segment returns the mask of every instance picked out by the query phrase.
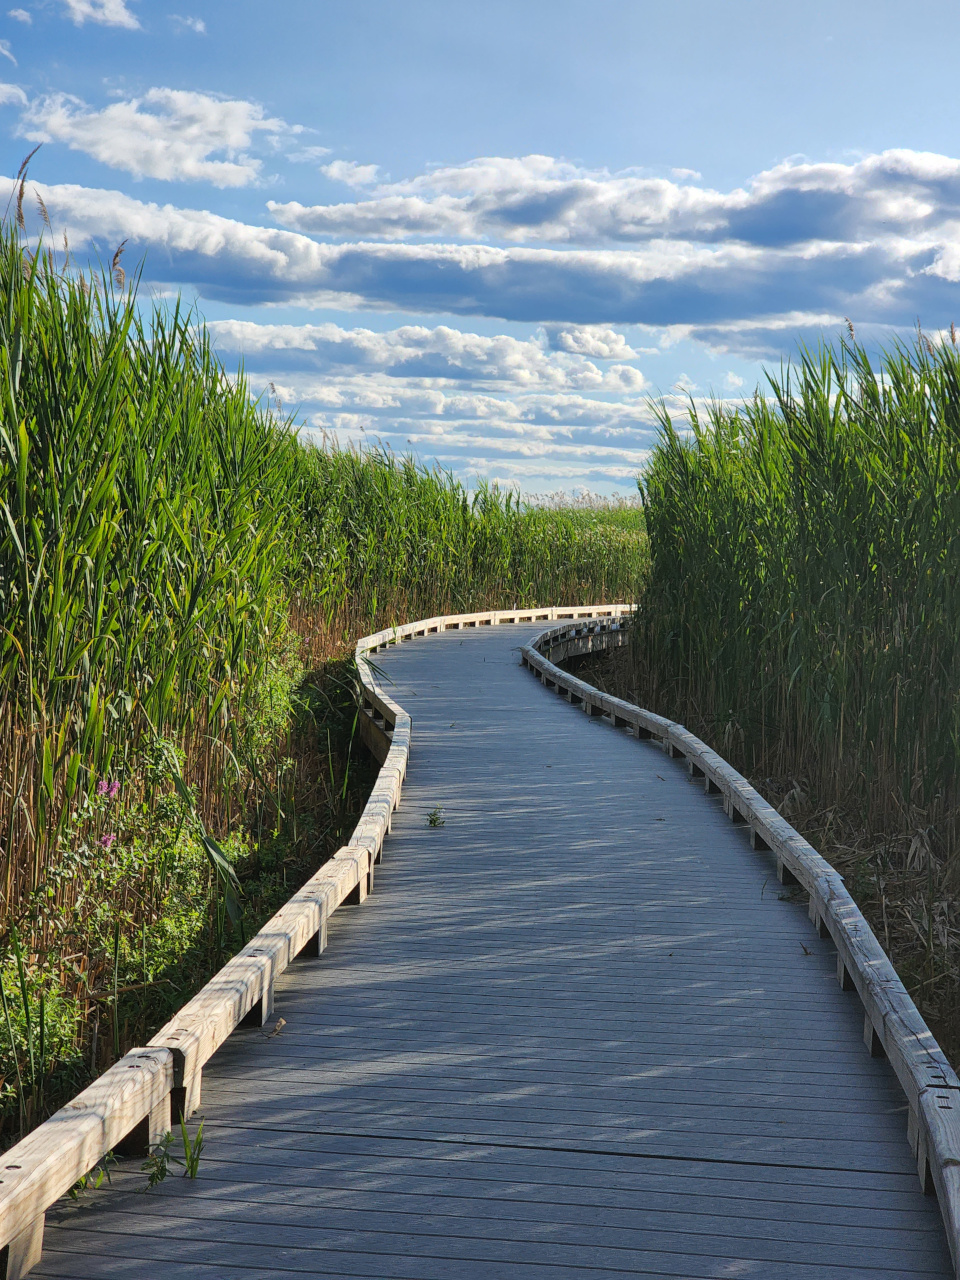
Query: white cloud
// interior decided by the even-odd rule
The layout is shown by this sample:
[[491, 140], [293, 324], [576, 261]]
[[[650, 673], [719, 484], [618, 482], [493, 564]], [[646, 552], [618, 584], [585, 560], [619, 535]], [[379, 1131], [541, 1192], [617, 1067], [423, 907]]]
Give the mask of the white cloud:
[[32, 25], [32, 17], [29, 11], [21, 8], [15, 8], [8, 11], [8, 16], [15, 20], [28, 25]]
[[900, 150], [868, 156], [853, 164], [789, 161], [759, 174], [742, 187], [723, 192], [700, 184], [691, 171], [678, 180], [586, 169], [547, 156], [489, 157], [431, 170], [402, 181], [378, 183], [365, 197], [337, 204], [308, 206], [295, 202], [270, 202], [268, 206], [281, 226], [317, 235], [398, 241], [426, 236], [479, 242], [627, 247], [671, 241], [702, 245], [739, 244], [771, 251], [807, 249], [816, 255], [826, 246], [875, 247], [898, 255], [907, 247], [919, 252], [932, 243], [937, 256], [929, 269], [946, 279], [960, 279], [960, 250], [939, 244], [941, 234], [953, 245], [960, 243], [960, 160], [928, 153]]
[[330, 148], [319, 145], [307, 145], [301, 144], [288, 150], [285, 157], [291, 161], [311, 164], [315, 163], [330, 153]]
[[352, 187], [363, 187], [376, 183], [379, 166], [375, 164], [363, 165], [357, 162], [338, 160], [322, 166], [321, 171], [328, 177]]
[[630, 485], [656, 437], [657, 425], [648, 409], [627, 403], [583, 401], [568, 395], [534, 395], [507, 400], [471, 393], [443, 394], [428, 403], [422, 394], [401, 389], [382, 401], [368, 389], [342, 384], [334, 392], [326, 382], [315, 389], [293, 378], [283, 387], [288, 403], [301, 402], [309, 424], [316, 430], [336, 436], [343, 445], [376, 438], [399, 452], [413, 446], [423, 458], [435, 460], [470, 481], [477, 473], [553, 489], [572, 480], [582, 484], [588, 475], [602, 483]]
[[[537, 391], [607, 390], [638, 392], [647, 385], [641, 371], [632, 366], [617, 363], [605, 372], [579, 352], [548, 351], [535, 339], [522, 340], [506, 335], [481, 335], [442, 325], [431, 327], [408, 325], [382, 332], [361, 328], [347, 330], [333, 323], [314, 325], [266, 325], [245, 321], [212, 321], [209, 327], [221, 351], [240, 356], [257, 367], [308, 369], [339, 376], [383, 374], [418, 387], [480, 386], [508, 391]], [[631, 352], [619, 334], [624, 352]]]
[[27, 104], [28, 99], [24, 91], [18, 86], [4, 82], [0, 82], [0, 105], [14, 104], [22, 106]]
[[[598, 362], [633, 359], [619, 326], [655, 326], [669, 342], [690, 338], [717, 352], [762, 359], [795, 349], [797, 337], [815, 342], [821, 330], [836, 334], [848, 314], [861, 333], [880, 326], [912, 326], [918, 314], [927, 329], [943, 328], [956, 314], [956, 281], [960, 279], [960, 160], [900, 151], [866, 159], [854, 165], [786, 166], [753, 180], [749, 204], [725, 213], [727, 227], [650, 236], [641, 242], [588, 246], [495, 245], [472, 243], [322, 242], [304, 233], [243, 223], [205, 211], [137, 201], [122, 193], [68, 186], [43, 188], [44, 199], [70, 229], [71, 244], [98, 243], [105, 251], [129, 236], [128, 255], [148, 253], [148, 278], [158, 285], [185, 284], [211, 299], [499, 317], [541, 325], [543, 348], [580, 359], [579, 384], [601, 384], [606, 373]], [[202, 147], [191, 138], [193, 168], [218, 162], [203, 157], [213, 129], [207, 129]], [[160, 144], [154, 171], [174, 171]], [[240, 104], [245, 137], [252, 104]], [[197, 95], [210, 108], [234, 105]], [[246, 180], [255, 160], [236, 179]]]
[[[428, 234], [475, 240], [579, 242], [644, 239], [673, 222], [684, 225], [722, 212], [725, 197], [719, 193], [662, 179], [638, 177], [633, 170], [620, 174], [582, 169], [549, 156], [533, 155], [518, 158], [484, 157], [460, 166], [438, 167], [405, 181], [378, 184], [367, 200], [334, 205], [306, 206], [293, 202], [269, 205], [280, 224], [307, 232], [336, 235], [360, 235], [392, 240]], [[376, 181], [376, 166], [355, 166], [343, 163], [343, 181], [359, 168], [365, 184]]]
[[0, 39], [0, 56], [6, 58], [16, 67], [17, 61], [13, 54], [10, 42], [4, 39]]
[[59, 92], [33, 101], [23, 116], [19, 132], [33, 142], [61, 142], [104, 163], [138, 176], [174, 180], [206, 180], [220, 187], [241, 187], [257, 181], [262, 163], [247, 152], [256, 133], [277, 136], [297, 131], [280, 120], [265, 116], [262, 106], [245, 100], [225, 99], [194, 91], [152, 88], [139, 98], [114, 103], [97, 112], [79, 99]]
[[443, 325], [433, 327], [406, 325], [392, 330], [346, 329], [331, 323], [316, 325], [264, 325], [241, 320], [211, 322], [215, 347], [229, 369], [241, 356], [256, 387], [274, 386], [286, 406], [298, 405], [311, 428], [346, 443], [379, 440], [400, 452], [414, 446], [423, 457], [441, 462], [468, 480], [478, 471], [553, 487], [591, 471], [603, 485], [630, 482], [654, 438], [657, 426], [646, 400], [644, 375], [632, 365], [614, 364], [605, 372], [581, 355], [546, 350], [539, 336], [523, 340], [506, 335], [483, 335]]
[[[471, 333], [455, 325], [343, 328], [336, 325], [249, 325], [237, 320], [212, 325], [223, 352], [244, 358], [259, 379], [274, 379], [287, 404], [300, 402], [316, 429], [380, 436], [399, 449], [408, 442], [463, 474], [480, 465], [486, 474], [588, 483], [592, 474], [614, 483], [637, 465], [656, 433], [646, 401], [646, 349], [637, 350], [634, 325], [661, 337], [662, 350], [692, 341], [725, 358], [715, 373], [728, 394], [742, 392], [735, 358], [767, 359], [841, 332], [845, 315], [869, 341], [912, 329], [917, 316], [931, 333], [960, 318], [960, 159], [893, 150], [849, 164], [785, 163], [728, 192], [711, 190], [692, 177], [672, 180], [585, 171], [547, 157], [485, 160], [425, 173], [402, 183], [378, 183], [374, 167], [334, 160], [326, 167], [359, 191], [347, 202], [331, 206], [270, 205], [285, 226], [255, 226], [199, 209], [137, 201], [120, 192], [64, 185], [38, 187], [58, 227], [66, 228], [75, 253], [92, 246], [105, 258], [126, 237], [130, 262], [146, 253], [145, 279], [154, 287], [185, 286], [221, 303], [292, 305], [487, 317], [527, 323], [532, 338]], [[134, 122], [116, 121], [117, 134], [133, 134], [145, 155], [138, 170], [128, 151], [107, 159], [122, 168], [167, 176], [210, 176], [210, 166], [236, 166], [215, 176], [224, 184], [255, 180], [260, 162], [250, 156], [259, 130], [274, 150], [294, 151], [289, 126], [265, 119], [255, 105], [156, 90], [170, 97], [114, 104]], [[23, 129], [37, 115], [59, 121], [67, 143], [108, 157], [110, 116], [69, 100], [46, 99], [27, 110]], [[704, 386], [711, 378], [678, 349], [662, 384], [670, 384], [680, 360]], [[692, 377], [681, 377], [671, 394], [681, 413], [685, 394], [700, 394]], [[0, 100], [24, 103], [22, 90], [7, 85]]]
[[544, 333], [549, 346], [556, 350], [604, 359], [631, 359], [636, 353], [632, 350], [622, 334], [611, 328], [597, 325], [587, 326], [571, 326], [549, 325], [544, 327]]
[[[791, 311], [779, 314], [768, 314], [758, 318], [722, 321], [718, 323], [675, 325], [663, 331], [660, 344], [665, 350], [683, 340], [692, 340], [703, 345], [714, 355], [736, 354], [745, 358], [758, 360], [779, 359], [786, 353], [793, 354], [799, 343], [815, 346], [823, 336], [830, 338], [847, 331], [844, 316], [840, 313]], [[866, 337], [868, 332], [877, 337], [894, 338], [897, 334], [892, 330], [881, 336], [882, 324], [875, 323], [861, 327], [859, 337]]]
[[88, 21], [101, 25], [121, 27], [128, 29], [137, 29], [141, 26], [135, 15], [127, 8], [126, 0], [64, 0], [68, 15], [76, 25], [81, 25]]
[[632, 365], [614, 364], [606, 372], [603, 377], [603, 385], [605, 389], [627, 392], [636, 393], [646, 388], [647, 384], [646, 379], [639, 369]]
[[[354, 307], [361, 305], [470, 314], [491, 314], [533, 320], [598, 309], [645, 312], [644, 291], [657, 282], [695, 280], [697, 289], [722, 289], [725, 273], [762, 264], [763, 254], [742, 246], [696, 246], [669, 242], [639, 251], [583, 250], [578, 251], [445, 245], [320, 244], [305, 235], [247, 224], [204, 211], [138, 201], [120, 192], [65, 185], [42, 187], [45, 200], [71, 228], [71, 244], [130, 238], [128, 254], [153, 248], [152, 277], [209, 286], [210, 296], [234, 291], [249, 302], [271, 300]], [[646, 322], [646, 316], [638, 313], [627, 322]], [[585, 314], [576, 322], [590, 323]]]
[[203, 19], [196, 17], [171, 14], [170, 19], [176, 29], [181, 31], [185, 30], [189, 30], [197, 34], [206, 34], [206, 26]]

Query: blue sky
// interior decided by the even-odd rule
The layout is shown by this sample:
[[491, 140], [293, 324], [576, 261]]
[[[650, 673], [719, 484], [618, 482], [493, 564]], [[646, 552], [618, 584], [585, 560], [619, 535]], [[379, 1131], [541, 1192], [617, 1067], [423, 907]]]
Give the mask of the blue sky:
[[5, 12], [0, 49], [0, 130], [6, 186], [33, 145], [27, 208], [37, 231], [33, 190], [43, 195], [58, 241], [66, 231], [74, 258], [109, 257], [124, 238], [128, 269], [143, 260], [144, 294], [196, 300], [228, 368], [242, 359], [256, 389], [270, 389], [317, 438], [386, 443], [471, 478], [477, 474], [533, 492], [582, 489], [628, 493], [656, 434], [649, 397], [738, 397], [802, 342], [837, 337], [847, 316], [867, 342], [910, 336], [918, 321], [934, 338], [960, 316], [960, 145], [954, 120], [960, 5], [848, 0], [819, 3], [581, 0], [300, 0], [150, 3], [146, 0], [26, 0]]

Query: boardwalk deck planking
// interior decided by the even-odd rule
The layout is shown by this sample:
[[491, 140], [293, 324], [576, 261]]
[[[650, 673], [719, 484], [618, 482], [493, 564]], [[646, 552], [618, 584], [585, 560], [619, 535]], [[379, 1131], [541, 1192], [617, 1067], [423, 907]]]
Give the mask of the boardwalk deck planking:
[[[241, 1030], [210, 1060], [204, 1078], [205, 1154], [195, 1183], [173, 1178], [145, 1197], [142, 1174], [121, 1172], [107, 1191], [49, 1212], [43, 1260], [33, 1274], [76, 1280], [141, 1277], [158, 1270], [175, 1280], [243, 1280], [298, 1275], [456, 1280], [587, 1280], [618, 1275], [813, 1280], [952, 1275], [936, 1201], [921, 1194], [905, 1133], [905, 1100], [887, 1064], [865, 1051], [858, 998], [837, 986], [835, 952], [780, 886], [770, 854], [758, 853], [675, 761], [559, 700], [518, 666], [517, 648], [544, 625], [440, 632], [376, 656], [414, 720], [413, 747], [404, 795], [370, 899], [331, 918], [324, 957], [296, 962], [277, 984], [275, 1014], [287, 1022], [277, 1036]], [[429, 829], [426, 814], [441, 804], [446, 825]]]

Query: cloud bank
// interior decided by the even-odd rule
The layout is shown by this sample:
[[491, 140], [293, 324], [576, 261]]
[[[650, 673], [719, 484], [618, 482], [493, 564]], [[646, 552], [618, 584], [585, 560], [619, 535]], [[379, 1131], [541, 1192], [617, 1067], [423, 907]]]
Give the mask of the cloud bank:
[[639, 368], [606, 358], [598, 362], [562, 347], [596, 347], [634, 354], [621, 335], [609, 330], [560, 329], [523, 341], [504, 335], [487, 336], [451, 328], [407, 325], [380, 333], [366, 328], [346, 329], [331, 323], [316, 325], [266, 325], [232, 319], [209, 324], [216, 348], [228, 367], [242, 358], [252, 383], [288, 408], [297, 407], [311, 432], [343, 444], [382, 443], [399, 452], [413, 448], [468, 479], [480, 474], [529, 489], [583, 483], [630, 488], [655, 435], [655, 423], [646, 399], [647, 381]]
[[[389, 237], [350, 241], [318, 236], [314, 216], [271, 201], [269, 208], [285, 225], [260, 227], [201, 210], [138, 201], [118, 192], [63, 186], [42, 189], [75, 243], [131, 239], [131, 251], [147, 252], [149, 278], [193, 285], [207, 296], [238, 301], [430, 312], [551, 324], [671, 326], [718, 349], [767, 354], [793, 346], [793, 332], [841, 324], [845, 315], [859, 324], [911, 326], [919, 314], [930, 327], [949, 323], [956, 313], [960, 270], [960, 160], [899, 150], [851, 164], [785, 164], [758, 176], [747, 187], [726, 194], [666, 179], [573, 177], [557, 161], [480, 163], [423, 176], [445, 195], [427, 201], [400, 238], [392, 213], [387, 218]], [[190, 175], [233, 186], [250, 181], [259, 169], [243, 150], [256, 130], [278, 133], [282, 127], [251, 104], [154, 89], [142, 98], [91, 113], [59, 98], [28, 107], [32, 138], [58, 136], [101, 155], [116, 145], [112, 161], [161, 176]], [[451, 199], [474, 200], [482, 187], [484, 206], [458, 228], [478, 233], [503, 226], [506, 208], [531, 243], [415, 239], [410, 236]], [[383, 231], [384, 196], [344, 206], [370, 230]], [[544, 192], [559, 185], [563, 192], [546, 209]], [[233, 152], [233, 159], [215, 160], [216, 148]], [[472, 183], [468, 196], [449, 194]], [[547, 245], [548, 231], [564, 243]]]
[[[798, 162], [775, 166], [732, 191], [716, 191], [687, 171], [666, 178], [587, 171], [548, 157], [481, 160], [384, 183], [375, 164], [332, 159], [297, 140], [297, 159], [323, 162], [324, 176], [349, 190], [351, 201], [329, 205], [268, 202], [262, 224], [228, 218], [204, 209], [138, 200], [122, 192], [75, 185], [39, 186], [58, 235], [65, 230], [75, 252], [92, 248], [108, 259], [118, 242], [128, 239], [127, 260], [146, 254], [145, 280], [160, 287], [188, 287], [222, 303], [449, 316], [450, 325], [342, 328], [332, 324], [258, 325], [236, 320], [213, 326], [226, 359], [242, 356], [261, 387], [273, 382], [286, 404], [301, 403], [310, 426], [352, 440], [378, 435], [397, 448], [413, 447], [464, 474], [478, 469], [506, 480], [624, 484], [650, 446], [654, 428], [645, 394], [659, 381], [638, 341], [666, 347], [682, 340], [745, 359], [776, 359], [852, 320], [860, 335], [947, 327], [960, 311], [960, 159], [896, 150], [847, 164]], [[99, 111], [58, 96], [25, 105], [24, 125], [134, 172], [238, 186], [259, 180], [259, 161], [250, 156], [257, 136], [279, 148], [294, 128], [266, 117], [255, 104], [153, 90]], [[468, 333], [471, 316], [537, 326], [534, 339]], [[114, 134], [142, 135], [135, 155], [111, 144]], [[740, 390], [739, 374], [731, 372], [722, 386], [733, 395]], [[10, 85], [0, 95], [22, 106], [23, 92]]]
[[[955, 216], [960, 188], [960, 162], [944, 156], [901, 150], [870, 156], [854, 164], [788, 162], [759, 174], [743, 187], [724, 192], [698, 185], [693, 171], [673, 171], [684, 176], [674, 181], [630, 171], [615, 174], [579, 168], [548, 156], [478, 159], [461, 166], [438, 168], [404, 181], [378, 184], [362, 199], [331, 205], [271, 202], [269, 207], [280, 224], [310, 234], [396, 241], [425, 236], [478, 241], [596, 245], [638, 244], [665, 238], [702, 242], [733, 241], [770, 248], [820, 241], [848, 242], [889, 235], [897, 229], [922, 230], [949, 213]], [[375, 181], [377, 167], [339, 161], [327, 168], [356, 188]]]
[[[220, 188], [248, 186], [259, 178], [261, 162], [247, 153], [255, 134], [278, 136], [292, 131], [283, 120], [267, 117], [258, 104], [243, 100], [221, 98], [193, 91], [152, 88], [140, 97], [113, 103], [98, 112], [76, 97], [57, 92], [34, 100], [23, 114], [18, 132], [34, 143], [60, 142], [112, 167], [142, 177], [175, 180], [207, 181]], [[224, 153], [226, 158], [214, 159], [218, 153]]]

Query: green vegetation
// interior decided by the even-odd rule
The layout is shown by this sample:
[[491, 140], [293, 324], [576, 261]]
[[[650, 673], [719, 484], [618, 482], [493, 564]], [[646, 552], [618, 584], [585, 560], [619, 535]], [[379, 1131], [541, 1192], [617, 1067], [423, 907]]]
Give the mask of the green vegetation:
[[636, 526], [608, 539], [582, 515], [528, 506], [483, 485], [473, 497], [451, 478], [388, 455], [319, 450], [301, 444], [291, 426], [252, 401], [245, 382], [225, 376], [196, 317], [175, 307], [144, 314], [114, 257], [113, 276], [90, 277], [26, 248], [13, 224], [0, 237], [0, 1010], [0, 1100], [5, 1133], [22, 1132], [160, 1023], [344, 840], [363, 802], [367, 765], [353, 754], [354, 676], [348, 655], [357, 635], [420, 615], [462, 609], [633, 597], [644, 566], [645, 541]]
[[645, 534], [643, 507], [639, 497], [611, 497], [584, 491], [574, 495], [558, 492], [542, 495], [531, 495], [528, 501], [531, 506], [554, 513], [578, 529], [598, 532], [613, 540], [624, 535], [635, 547], [637, 538]]
[[637, 624], [633, 686], [644, 704], [685, 723], [738, 763], [841, 869], [923, 1009], [954, 1053], [960, 1048], [957, 891], [960, 867], [960, 354], [952, 344], [937, 348], [921, 335], [915, 350], [894, 349], [875, 366], [859, 346], [803, 355], [800, 365], [771, 380], [771, 391], [734, 410], [716, 405], [704, 421], [691, 409], [692, 433], [676, 429], [662, 407], [663, 435], [641, 482], [651, 543], [652, 573]]

